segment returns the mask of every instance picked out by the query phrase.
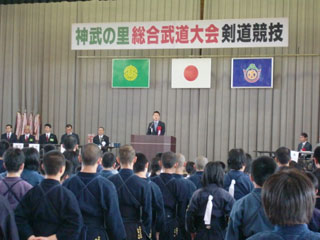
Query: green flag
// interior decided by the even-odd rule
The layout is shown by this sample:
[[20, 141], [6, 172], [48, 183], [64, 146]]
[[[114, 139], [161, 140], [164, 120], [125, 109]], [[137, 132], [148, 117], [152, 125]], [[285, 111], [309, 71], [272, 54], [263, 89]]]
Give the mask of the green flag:
[[112, 88], [149, 88], [149, 79], [150, 59], [113, 59], [112, 72]]

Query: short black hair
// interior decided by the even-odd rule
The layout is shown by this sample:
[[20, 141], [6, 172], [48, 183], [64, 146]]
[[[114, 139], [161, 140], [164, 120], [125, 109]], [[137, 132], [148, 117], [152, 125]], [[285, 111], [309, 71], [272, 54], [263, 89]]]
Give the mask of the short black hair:
[[253, 162], [252, 157], [250, 154], [246, 153], [245, 156], [246, 154], [246, 159], [244, 172], [248, 174], [251, 174], [252, 166], [252, 160]]
[[204, 170], [201, 181], [202, 185], [205, 187], [211, 184], [215, 184], [219, 187], [223, 187], [224, 173], [220, 163], [216, 162], [208, 162], [205, 167]]
[[45, 144], [43, 148], [44, 152], [45, 153], [46, 153], [53, 150], [56, 150], [56, 146], [51, 144], [46, 144], [46, 146]]
[[8, 127], [13, 128], [12, 124], [6, 124], [6, 127], [10, 126]]
[[52, 128], [51, 124], [47, 123], [43, 126], [46, 127]]
[[136, 154], [137, 158], [136, 162], [134, 164], [133, 169], [135, 173], [141, 172], [145, 170], [146, 164], [148, 163], [148, 159], [146, 157], [143, 153], [138, 153]]
[[71, 161], [66, 159], [65, 170], [63, 174], [60, 179], [61, 180], [62, 180], [66, 178], [66, 176], [70, 176], [74, 173], [73, 171], [74, 167], [72, 162]]
[[231, 149], [228, 154], [228, 159], [227, 164], [228, 162], [228, 168], [231, 169], [236, 170], [240, 170], [244, 165], [245, 167], [246, 157], [244, 151], [241, 149]]
[[92, 166], [96, 164], [98, 160], [101, 156], [102, 153], [100, 148], [95, 144], [93, 143], [88, 143], [90, 144], [86, 144], [82, 149], [81, 154], [82, 164], [88, 166]]
[[291, 158], [291, 152], [289, 148], [285, 147], [281, 147], [277, 149], [275, 153], [275, 156], [281, 164], [288, 164], [290, 162]]
[[274, 160], [270, 157], [265, 156], [261, 156], [254, 160], [252, 164], [252, 177], [254, 181], [258, 186], [262, 187], [265, 181], [273, 174], [274, 174], [277, 168], [277, 165]]
[[22, 150], [18, 149], [9, 148], [5, 153], [4, 156], [4, 161], [6, 169], [9, 172], [18, 172], [22, 164], [24, 164], [25, 160], [25, 158], [24, 154]]
[[174, 167], [174, 166], [177, 161], [177, 157], [175, 153], [171, 152], [166, 152], [164, 153], [163, 153], [161, 157], [162, 165], [165, 169], [169, 169], [173, 167]]
[[317, 189], [318, 191], [319, 183], [318, 178], [312, 173], [310, 172], [305, 172], [306, 176], [309, 178], [313, 185], [316, 191]]
[[299, 135], [302, 136], [305, 138], [308, 138], [308, 134], [304, 132], [303, 132]]
[[313, 157], [315, 158], [318, 164], [320, 164], [320, 146], [316, 147], [316, 149], [314, 151]]
[[159, 114], [160, 117], [160, 112], [158, 111], [154, 111], [153, 114]]
[[266, 214], [273, 225], [290, 226], [300, 224], [307, 224], [309, 223], [313, 213], [315, 205], [315, 193], [313, 184], [307, 176], [295, 169], [289, 169], [291, 170], [281, 171], [276, 173], [267, 179], [262, 188], [262, 201]]
[[10, 146], [9, 142], [5, 140], [1, 140], [0, 143], [0, 157], [3, 157], [3, 155], [10, 147]]
[[191, 161], [187, 161], [186, 166], [186, 172], [190, 175], [194, 174], [196, 172], [195, 167], [195, 163]]
[[72, 162], [72, 173], [75, 173], [80, 164], [78, 159], [78, 155], [79, 156], [77, 152], [67, 150], [63, 152], [64, 157], [71, 162]]
[[100, 128], [104, 130], [104, 127], [101, 126], [97, 129], [101, 129]]
[[74, 127], [70, 124], [66, 124], [65, 128], [72, 128]]
[[226, 168], [226, 164], [224, 162], [220, 161], [215, 161], [220, 164], [223, 170], [227, 169]]
[[116, 162], [116, 158], [114, 154], [111, 152], [105, 152], [103, 155], [102, 160], [102, 164], [104, 168], [111, 168], [114, 164]]
[[[313, 171], [314, 176], [318, 179], [318, 183], [320, 183], [320, 168], [318, 168]], [[318, 196], [320, 193], [320, 184], [318, 184]]]
[[51, 151], [45, 154], [43, 160], [43, 164], [45, 173], [48, 175], [54, 176], [58, 174], [61, 167], [64, 167], [66, 164], [66, 160], [63, 154], [60, 152], [56, 150], [52, 151]]
[[132, 163], [136, 155], [135, 149], [130, 145], [123, 145], [125, 146], [121, 146], [119, 150], [119, 159], [121, 164], [127, 164]]
[[63, 144], [65, 149], [68, 150], [72, 150], [76, 147], [77, 143], [77, 139], [72, 135], [67, 135], [69, 136], [66, 136], [64, 141]]
[[40, 163], [40, 155], [36, 148], [24, 148], [23, 150], [25, 157], [25, 164], [24, 168], [29, 170], [38, 171]]
[[161, 169], [160, 164], [159, 166], [159, 161], [162, 159], [158, 157], [156, 157], [152, 159], [151, 162], [150, 166], [151, 172], [150, 177], [156, 176], [158, 171], [162, 170]]

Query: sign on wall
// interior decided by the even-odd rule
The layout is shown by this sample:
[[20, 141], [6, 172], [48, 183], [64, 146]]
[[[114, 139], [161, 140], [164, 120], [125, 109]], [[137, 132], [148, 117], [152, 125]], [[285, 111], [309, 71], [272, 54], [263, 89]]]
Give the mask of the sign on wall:
[[288, 47], [288, 33], [289, 29], [288, 22], [288, 18], [259, 18], [257, 19], [231, 19], [209, 20], [179, 21], [153, 22], [128, 22], [106, 23], [86, 23], [72, 24], [72, 50], [78, 50], [127, 49], [167, 49], [190, 48], [240, 48], [263, 47]]
[[273, 58], [232, 58], [231, 82], [231, 88], [273, 88]]

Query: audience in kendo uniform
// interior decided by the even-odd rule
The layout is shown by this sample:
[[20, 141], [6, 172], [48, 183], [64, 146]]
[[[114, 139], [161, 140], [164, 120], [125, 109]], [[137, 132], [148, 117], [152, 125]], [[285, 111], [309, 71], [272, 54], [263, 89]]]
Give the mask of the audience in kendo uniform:
[[55, 150], [56, 146], [48, 144], [44, 148], [44, 156], [40, 158], [38, 151], [29, 147], [22, 150], [10, 148], [6, 139], [0, 141], [0, 162], [3, 166], [3, 177], [0, 181], [0, 239], [25, 239], [29, 240], [48, 239], [83, 239], [92, 240], [98, 239], [133, 240], [143, 239], [164, 240], [181, 240], [224, 239], [229, 240], [254, 239], [320, 239], [320, 203], [319, 199], [320, 161], [320, 146], [314, 150], [313, 160], [316, 168], [312, 173], [306, 171], [291, 160], [290, 149], [281, 146], [275, 153], [275, 159], [263, 155], [254, 160], [241, 149], [231, 149], [226, 160], [228, 169], [223, 161], [210, 161], [201, 155], [194, 160], [187, 160], [182, 153], [162, 152], [149, 161], [144, 154], [136, 153], [132, 146], [126, 145], [121, 147], [117, 156], [110, 152], [102, 153], [98, 145], [86, 144], [79, 152], [76, 138], [71, 135], [65, 136], [63, 144], [66, 150], [63, 154]]

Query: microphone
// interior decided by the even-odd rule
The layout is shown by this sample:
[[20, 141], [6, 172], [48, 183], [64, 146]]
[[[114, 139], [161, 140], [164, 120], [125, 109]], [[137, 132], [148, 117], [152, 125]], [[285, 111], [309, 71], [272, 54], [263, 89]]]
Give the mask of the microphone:
[[161, 126], [158, 126], [157, 129], [158, 136], [161, 135], [161, 130], [162, 130]]

